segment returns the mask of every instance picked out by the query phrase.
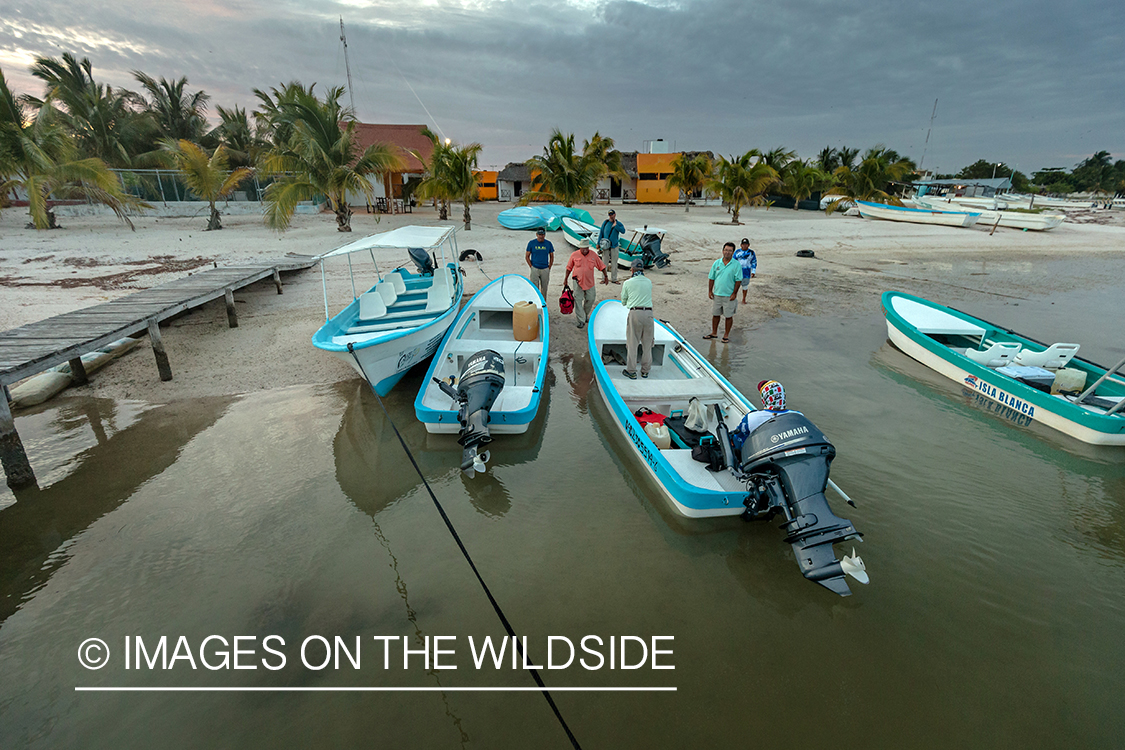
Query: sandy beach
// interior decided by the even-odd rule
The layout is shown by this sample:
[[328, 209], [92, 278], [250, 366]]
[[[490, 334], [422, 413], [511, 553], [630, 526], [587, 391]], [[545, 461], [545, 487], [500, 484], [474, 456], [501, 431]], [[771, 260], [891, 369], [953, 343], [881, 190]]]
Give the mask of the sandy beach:
[[[645, 224], [668, 231], [665, 247], [674, 261], [668, 269], [652, 271], [655, 313], [689, 336], [710, 330], [706, 275], [724, 242], [748, 237], [759, 258], [758, 275], [751, 284], [748, 304], [739, 308], [729, 347], [745, 346], [757, 326], [782, 311], [808, 315], [880, 310], [879, 294], [895, 288], [946, 302], [1002, 297], [1018, 300], [1116, 283], [1125, 269], [1125, 211], [1078, 217], [1047, 233], [983, 228], [960, 229], [882, 222], [784, 209], [743, 209], [741, 226], [731, 226], [725, 208], [704, 207], [616, 205], [618, 216], [630, 230]], [[409, 224], [439, 224], [435, 210], [424, 206], [407, 215], [377, 217], [357, 212], [351, 236], [337, 233], [331, 215], [296, 216], [291, 230], [278, 236], [254, 216], [225, 216], [223, 231], [204, 232], [205, 219], [137, 218], [135, 233], [111, 217], [61, 217], [62, 230], [38, 232], [27, 228], [24, 212], [10, 208], [0, 218], [0, 331], [126, 295], [188, 274], [195, 269], [295, 253], [316, 255], [364, 235]], [[284, 275], [284, 294], [280, 296], [267, 281], [235, 293], [241, 327], [229, 330], [221, 299], [173, 320], [163, 336], [175, 377], [171, 382], [160, 382], [148, 343], [94, 376], [89, 384], [69, 393], [154, 402], [243, 393], [301, 384], [331, 383], [356, 377], [348, 367], [314, 348], [308, 340], [325, 319], [320, 273], [315, 269]], [[496, 222], [496, 214], [511, 204], [475, 204], [471, 231], [458, 231], [458, 247], [478, 249], [484, 261], [463, 263], [467, 295], [502, 273], [526, 273], [522, 253], [532, 233], [506, 230]], [[557, 259], [551, 278], [552, 353], [577, 352], [586, 348], [573, 316], [560, 316], [556, 302], [570, 248], [561, 232], [551, 232]], [[332, 261], [326, 271], [332, 315], [350, 299], [346, 261]], [[375, 255], [384, 272], [403, 263], [406, 254]], [[620, 286], [598, 286], [599, 299], [620, 294]], [[368, 261], [356, 280], [375, 281]], [[600, 222], [605, 206], [585, 206]], [[814, 250], [815, 259], [796, 257], [797, 250]]]

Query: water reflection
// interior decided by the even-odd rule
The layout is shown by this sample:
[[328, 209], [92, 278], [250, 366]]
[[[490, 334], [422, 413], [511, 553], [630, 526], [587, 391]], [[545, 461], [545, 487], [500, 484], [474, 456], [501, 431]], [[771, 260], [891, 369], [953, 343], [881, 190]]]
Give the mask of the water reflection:
[[60, 400], [57, 411], [57, 442], [69, 445], [75, 433], [91, 429], [96, 442], [71, 460], [69, 473], [49, 485], [15, 491], [16, 502], [0, 512], [0, 622], [4, 621], [70, 557], [59, 553], [71, 539], [131, 497], [137, 488], [172, 465], [192, 438], [215, 423], [235, 399], [230, 397], [193, 400], [144, 409], [126, 428], [115, 431], [116, 402], [104, 399], [81, 398]]
[[560, 359], [564, 377], [569, 385], [572, 397], [576, 404], [578, 411], [582, 414], [588, 413], [588, 397], [594, 382], [594, 369], [587, 352], [578, 354], [561, 354]]

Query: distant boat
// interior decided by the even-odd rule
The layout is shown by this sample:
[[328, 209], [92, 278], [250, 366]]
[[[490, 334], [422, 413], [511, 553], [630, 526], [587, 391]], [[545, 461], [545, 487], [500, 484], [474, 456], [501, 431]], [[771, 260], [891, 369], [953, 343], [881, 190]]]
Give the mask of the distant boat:
[[518, 206], [500, 212], [497, 218], [498, 222], [505, 228], [516, 230], [532, 230], [542, 227], [549, 231], [558, 230], [562, 222], [560, 216], [538, 207], [528, 206]]
[[[1039, 231], [1054, 229], [1062, 223], [1065, 217], [1058, 214], [1039, 214], [1008, 210], [1003, 209], [1009, 204], [1002, 204], [999, 209], [990, 209], [982, 207], [971, 207], [972, 211], [980, 214], [978, 226], [993, 226], [998, 225], [1003, 227]], [[930, 196], [925, 197], [916, 197], [914, 201], [925, 208], [932, 210], [944, 210], [943, 206], [951, 207], [960, 206], [960, 200], [952, 203], [934, 199]]]
[[[405, 226], [391, 231], [366, 237], [320, 256], [326, 322], [312, 337], [313, 345], [342, 359], [368, 380], [380, 396], [386, 396], [411, 367], [428, 359], [436, 349], [453, 320], [460, 303], [463, 290], [453, 226]], [[380, 281], [357, 297], [351, 256], [355, 253], [370, 253], [373, 263], [375, 250], [406, 249], [417, 270], [416, 274], [402, 267], [385, 274], [380, 273], [377, 262], [374, 269]], [[323, 264], [326, 258], [347, 256], [351, 281], [352, 301], [333, 317], [329, 318], [329, 305]], [[440, 250], [442, 261], [439, 266], [430, 252]]]
[[588, 240], [591, 248], [596, 249], [596, 242], [599, 229], [595, 224], [568, 217], [564, 217], [561, 221], [561, 227], [566, 241], [577, 250], [582, 240]]
[[980, 216], [979, 212], [951, 211], [911, 208], [901, 207], [864, 201], [855, 201], [862, 218], [889, 220], [893, 221], [924, 224], [966, 227], [972, 226]]
[[897, 348], [928, 367], [1011, 411], [1090, 444], [1125, 446], [1125, 381], [1113, 376], [1125, 365], [1124, 359], [1110, 370], [1075, 356], [1079, 348], [1077, 344], [1058, 343], [1048, 346], [1012, 331], [945, 306], [901, 292], [887, 291], [881, 296], [889, 339]]

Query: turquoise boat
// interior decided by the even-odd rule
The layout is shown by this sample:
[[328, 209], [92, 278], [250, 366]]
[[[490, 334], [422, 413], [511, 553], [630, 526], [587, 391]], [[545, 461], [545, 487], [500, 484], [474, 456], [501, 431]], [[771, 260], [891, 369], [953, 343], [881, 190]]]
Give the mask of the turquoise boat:
[[559, 229], [561, 222], [561, 217], [538, 206], [518, 206], [499, 213], [497, 219], [501, 226], [515, 230], [532, 230], [542, 227], [550, 231]]
[[1079, 344], [1066, 343], [1045, 344], [1000, 326], [923, 298], [895, 291], [886, 291], [882, 297], [889, 339], [897, 348], [923, 364], [989, 400], [1027, 418], [1082, 441], [1096, 445], [1125, 446], [1125, 381], [1118, 376], [1125, 359], [1110, 369], [1076, 356]]

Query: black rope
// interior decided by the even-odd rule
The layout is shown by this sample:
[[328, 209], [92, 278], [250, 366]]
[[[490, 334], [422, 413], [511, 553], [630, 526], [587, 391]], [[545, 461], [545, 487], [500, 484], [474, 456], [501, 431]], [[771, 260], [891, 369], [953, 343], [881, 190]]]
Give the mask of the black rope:
[[[396, 436], [421, 480], [446, 526], [473, 572], [507, 633], [512, 639], [513, 644], [526, 665], [526, 658], [515, 632], [478, 570], [469, 553], [439, 501], [419, 467], [411, 451], [405, 442], [373, 384], [367, 376], [363, 367], [355, 353], [353, 343], [348, 343], [347, 347], [365, 380], [369, 383], [382, 409]], [[528, 669], [574, 748], [580, 750], [580, 745], [570, 729], [536, 669], [528, 667]]]

